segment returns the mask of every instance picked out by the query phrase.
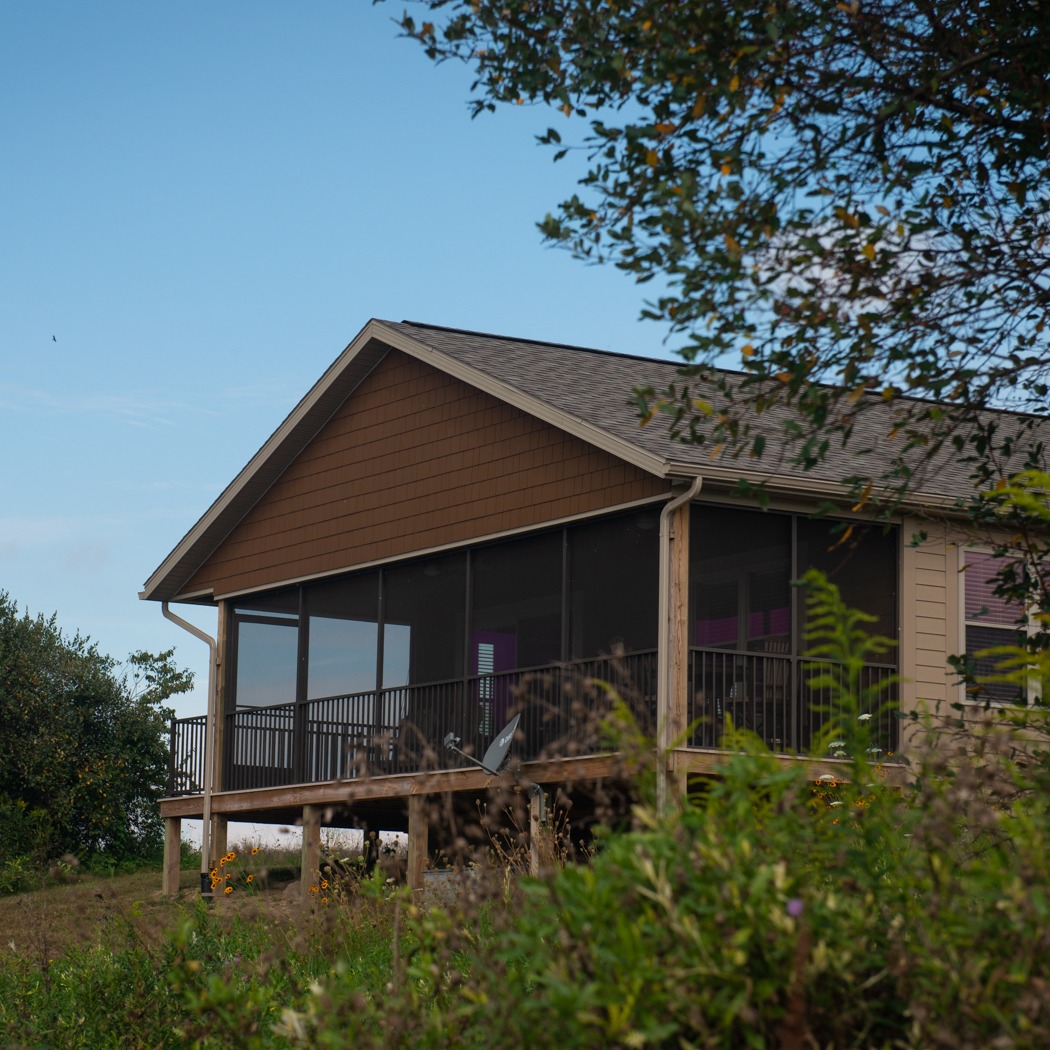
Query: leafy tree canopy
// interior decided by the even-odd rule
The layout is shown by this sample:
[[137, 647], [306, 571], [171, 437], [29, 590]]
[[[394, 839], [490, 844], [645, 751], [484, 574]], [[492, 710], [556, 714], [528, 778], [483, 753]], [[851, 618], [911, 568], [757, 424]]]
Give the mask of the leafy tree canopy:
[[[574, 194], [540, 225], [546, 237], [585, 259], [607, 261], [661, 290], [644, 315], [667, 324], [692, 367], [668, 390], [638, 392], [642, 414], [667, 413], [679, 438], [761, 456], [773, 416], [798, 463], [812, 467], [834, 441], [855, 440], [858, 413], [875, 407], [883, 415], [874, 477], [852, 479], [860, 490], [873, 479], [900, 496], [913, 482], [914, 467], [940, 448], [970, 459], [980, 484], [1039, 461], [1042, 449], [1031, 418], [1005, 430], [981, 411], [990, 406], [1044, 412], [1049, 388], [1046, 320], [1050, 299], [1050, 10], [1038, 0], [769, 0], [763, 4], [729, 0], [425, 0], [434, 22], [402, 17], [402, 28], [435, 59], [459, 58], [477, 71], [471, 103], [475, 115], [503, 104], [541, 103], [562, 114], [542, 139], [562, 156], [570, 149], [586, 151], [590, 168]], [[739, 364], [739, 375], [711, 371], [714, 362]]]
[[30, 853], [44, 859], [69, 852], [83, 859], [102, 853], [117, 859], [146, 856], [159, 845], [161, 828], [156, 802], [165, 788], [168, 756], [164, 732], [171, 712], [163, 707], [165, 699], [191, 689], [192, 673], [177, 668], [172, 661], [173, 649], [159, 654], [134, 653], [123, 669], [80, 634], [66, 638], [53, 617], [19, 615], [16, 605], [5, 592], [0, 592], [0, 860]]

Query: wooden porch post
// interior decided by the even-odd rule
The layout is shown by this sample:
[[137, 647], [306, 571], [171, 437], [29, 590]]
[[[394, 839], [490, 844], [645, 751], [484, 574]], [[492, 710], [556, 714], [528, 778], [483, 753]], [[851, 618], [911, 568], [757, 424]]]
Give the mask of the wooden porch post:
[[226, 650], [228, 642], [228, 602], [223, 600], [218, 602], [216, 652], [214, 669], [216, 696], [216, 721], [214, 739], [214, 754], [210, 760], [213, 764], [214, 772], [213, 786], [216, 791], [223, 791], [225, 775], [224, 767], [226, 712], [226, 686], [224, 670]]
[[679, 745], [687, 724], [689, 680], [688, 659], [688, 609], [690, 501], [697, 496], [702, 485], [702, 478], [695, 478], [689, 488], [672, 499], [661, 511], [657, 707], [657, 803], [661, 810], [685, 790], [685, 774], [674, 770], [672, 749]]
[[308, 900], [311, 896], [309, 887], [318, 885], [320, 877], [319, 873], [320, 861], [320, 811], [317, 806], [305, 805], [303, 809], [302, 822], [301, 888], [303, 900]]
[[[688, 642], [689, 556], [690, 505], [688, 501], [674, 512], [670, 564], [670, 619], [668, 631], [669, 659], [669, 689], [666, 728], [665, 753], [670, 760], [669, 749], [679, 744], [688, 724], [689, 661]], [[685, 773], [680, 771], [668, 774], [669, 793], [684, 796], [686, 786]]]
[[176, 895], [179, 889], [181, 861], [181, 817], [164, 817], [165, 831], [163, 857], [162, 892], [167, 895]]
[[426, 795], [414, 794], [408, 797], [408, 843], [407, 882], [411, 891], [423, 890], [425, 868], [428, 855], [429, 833], [429, 822], [426, 804]]

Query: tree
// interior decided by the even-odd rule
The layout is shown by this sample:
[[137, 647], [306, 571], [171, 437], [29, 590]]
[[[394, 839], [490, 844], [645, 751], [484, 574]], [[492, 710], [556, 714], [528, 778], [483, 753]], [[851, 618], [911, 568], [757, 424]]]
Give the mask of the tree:
[[168, 756], [164, 733], [170, 712], [162, 706], [165, 700], [192, 687], [192, 673], [178, 669], [172, 662], [173, 650], [157, 654], [133, 653], [126, 672], [79, 633], [68, 639], [57, 626], [56, 617], [21, 615], [8, 594], [0, 591], [0, 860], [30, 854], [40, 860], [70, 852], [83, 860], [102, 853], [116, 859], [147, 856], [159, 846], [161, 827], [156, 803], [166, 784]]
[[[864, 411], [879, 411], [879, 465], [848, 480], [868, 499], [878, 489], [898, 497], [912, 485], [916, 467], [942, 448], [971, 458], [980, 487], [1038, 459], [1042, 449], [1028, 418], [1004, 429], [982, 412], [992, 406], [1044, 412], [1050, 387], [1046, 318], [1050, 296], [1050, 14], [1035, 0], [770, 0], [761, 4], [740, 0], [427, 0], [425, 6], [445, 16], [439, 24], [404, 16], [400, 25], [435, 59], [460, 59], [476, 69], [471, 105], [475, 115], [501, 104], [542, 103], [587, 126], [576, 144], [554, 126], [542, 138], [561, 158], [571, 149], [586, 151], [590, 166], [576, 193], [540, 224], [546, 238], [588, 260], [607, 261], [662, 290], [643, 315], [666, 324], [691, 366], [671, 388], [637, 392], [643, 418], [665, 413], [682, 441], [711, 444], [723, 455], [759, 455], [787, 447], [798, 464], [811, 468], [835, 441], [860, 441], [855, 424]], [[713, 363], [739, 364], [739, 373], [714, 372]]]
[[1047, 470], [1045, 417], [1050, 384], [1050, 8], [1034, 0], [737, 0], [423, 0], [436, 20], [401, 19], [401, 28], [435, 60], [457, 59], [474, 66], [473, 115], [507, 104], [542, 104], [563, 115], [539, 140], [554, 149], [554, 159], [583, 150], [589, 165], [577, 191], [539, 224], [545, 239], [588, 261], [609, 262], [659, 290], [642, 315], [666, 325], [687, 365], [667, 389], [635, 391], [641, 421], [663, 419], [680, 441], [710, 446], [713, 457], [773, 457], [810, 470], [836, 445], [848, 445], [855, 473], [843, 478], [850, 508], [887, 513], [951, 459], [966, 462], [973, 476], [970, 522], [986, 536], [1014, 537], [1000, 548], [1014, 558], [1000, 581], [1021, 609], [1032, 600], [1050, 614], [1048, 577], [1023, 568], [1048, 559], [1047, 531], [1016, 499], [1005, 505], [997, 496], [1023, 470]]

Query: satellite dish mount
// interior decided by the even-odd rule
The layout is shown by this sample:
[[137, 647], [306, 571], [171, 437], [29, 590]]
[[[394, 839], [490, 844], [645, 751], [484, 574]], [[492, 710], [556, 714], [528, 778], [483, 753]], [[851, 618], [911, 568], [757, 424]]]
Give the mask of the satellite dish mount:
[[520, 712], [497, 734], [480, 761], [460, 749], [460, 738], [452, 731], [448, 732], [443, 740], [446, 749], [455, 753], [493, 776], [499, 776], [507, 762], [511, 745], [521, 717]]

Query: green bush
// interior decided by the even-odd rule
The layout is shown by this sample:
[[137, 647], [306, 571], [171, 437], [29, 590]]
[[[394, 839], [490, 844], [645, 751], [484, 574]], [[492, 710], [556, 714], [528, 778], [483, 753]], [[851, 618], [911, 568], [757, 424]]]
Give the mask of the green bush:
[[635, 831], [606, 835], [589, 866], [565, 868], [543, 881], [524, 880], [508, 902], [469, 897], [458, 911], [423, 910], [406, 901], [403, 938], [410, 944], [381, 992], [339, 972], [316, 989], [303, 1012], [288, 1016], [281, 1031], [298, 1046], [707, 1047], [1042, 1047], [1050, 1044], [1050, 927], [1046, 916], [1050, 861], [1050, 815], [1044, 793], [1033, 790], [1041, 769], [1018, 764], [1014, 737], [999, 725], [960, 738], [931, 737], [919, 752], [912, 782], [893, 787], [869, 755], [866, 717], [881, 696], [858, 697], [853, 685], [858, 649], [870, 644], [858, 619], [842, 607], [836, 593], [816, 578], [809, 581], [814, 650], [840, 667], [828, 733], [849, 743], [842, 780], [814, 779], [804, 763], [784, 761], [741, 734], [722, 775], [680, 810], [662, 814], [642, 805]]

